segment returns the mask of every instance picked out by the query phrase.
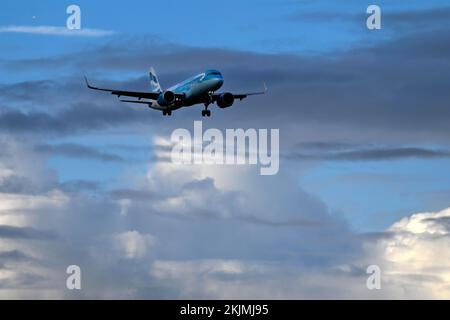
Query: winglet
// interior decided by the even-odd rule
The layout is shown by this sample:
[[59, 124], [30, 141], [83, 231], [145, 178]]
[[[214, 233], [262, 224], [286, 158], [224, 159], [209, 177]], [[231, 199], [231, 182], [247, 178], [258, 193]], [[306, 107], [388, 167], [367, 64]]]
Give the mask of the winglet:
[[265, 82], [263, 82], [264, 89], [264, 93], [265, 93], [269, 90], [268, 89]]
[[85, 81], [88, 88], [93, 89], [95, 88], [90, 85], [86, 76], [84, 76]]

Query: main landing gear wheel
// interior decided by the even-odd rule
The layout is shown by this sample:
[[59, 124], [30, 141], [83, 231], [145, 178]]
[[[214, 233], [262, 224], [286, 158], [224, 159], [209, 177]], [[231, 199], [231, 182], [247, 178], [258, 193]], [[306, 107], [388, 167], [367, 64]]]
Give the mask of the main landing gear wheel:
[[209, 110], [202, 110], [202, 116], [205, 117], [205, 116], [210, 117], [211, 115], [211, 111]]
[[172, 112], [171, 110], [163, 110], [163, 115], [166, 116], [166, 115], [171, 116]]

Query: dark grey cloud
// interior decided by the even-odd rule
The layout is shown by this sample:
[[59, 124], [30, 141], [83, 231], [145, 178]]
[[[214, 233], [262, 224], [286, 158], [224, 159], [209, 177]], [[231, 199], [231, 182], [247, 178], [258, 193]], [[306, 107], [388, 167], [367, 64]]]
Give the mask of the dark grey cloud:
[[126, 160], [118, 155], [101, 151], [95, 148], [73, 143], [65, 143], [63, 144], [52, 145], [46, 144], [42, 144], [35, 147], [36, 151], [45, 153], [53, 155], [78, 158], [93, 159], [98, 160], [106, 162], [122, 162]]
[[[382, 140], [420, 140], [436, 142], [448, 141], [448, 123], [450, 119], [450, 111], [448, 107], [450, 76], [448, 29], [442, 28], [431, 32], [417, 32], [367, 48], [358, 48], [332, 54], [309, 56], [289, 54], [263, 54], [211, 48], [165, 47], [160, 51], [131, 40], [125, 44], [109, 44], [81, 54], [74, 54], [72, 59], [55, 60], [54, 64], [63, 63], [72, 70], [69, 78], [47, 87], [54, 91], [54, 96], [73, 97], [73, 104], [62, 99], [53, 108], [42, 101], [34, 101], [35, 109], [27, 112], [3, 106], [0, 113], [0, 129], [8, 132], [63, 133], [102, 130], [108, 128], [133, 127], [137, 124], [155, 127], [166, 133], [177, 127], [185, 127], [195, 119], [200, 119], [200, 107], [179, 110], [172, 118], [163, 118], [156, 112], [144, 109], [134, 110], [130, 105], [118, 103], [116, 98], [106, 94], [88, 91], [84, 86], [80, 70], [86, 69], [107, 79], [113, 71], [123, 76], [124, 82], [114, 83], [100, 79], [92, 79], [96, 84], [120, 88], [145, 89], [147, 84], [146, 76], [125, 79], [126, 71], [145, 74], [150, 60], [159, 70], [161, 83], [168, 85], [206, 68], [215, 67], [222, 70], [226, 78], [225, 90], [244, 91], [258, 89], [264, 80], [270, 88], [265, 97], [253, 97], [224, 110], [213, 109], [213, 117], [208, 120], [208, 126], [223, 127], [233, 122], [233, 126], [252, 127], [277, 127], [287, 130], [300, 130], [306, 125], [317, 124], [321, 130], [315, 135], [334, 135], [340, 133], [354, 139], [356, 131], [362, 140], [366, 132]], [[23, 90], [31, 97], [38, 97], [39, 83], [35, 89]], [[40, 62], [27, 64], [29, 68], [42, 68]], [[13, 93], [19, 90], [16, 86], [8, 91]], [[7, 62], [13, 69], [16, 62]], [[294, 137], [293, 132], [288, 132], [289, 137]]]
[[107, 108], [106, 107], [88, 103], [84, 104], [74, 105], [56, 114], [52, 114], [40, 111], [33, 111], [27, 112], [8, 108], [0, 111], [0, 126], [2, 131], [10, 133], [17, 133], [56, 135], [74, 133], [79, 132], [83, 130], [92, 131], [110, 128], [135, 123], [151, 123], [152, 119], [149, 113], [135, 111], [123, 106]]
[[214, 184], [214, 179], [213, 179], [209, 177], [204, 179], [200, 179], [193, 180], [187, 183], [186, 183], [182, 186], [182, 190], [186, 191], [190, 191], [192, 190], [200, 192], [211, 189], [216, 189], [215, 182]]
[[381, 148], [371, 148], [351, 150], [322, 152], [296, 152], [294, 151], [285, 157], [289, 159], [308, 160], [323, 160], [346, 161], [380, 161], [413, 158], [427, 159], [444, 158], [450, 158], [450, 151], [438, 150], [433, 150], [424, 148], [406, 147], [393, 148], [383, 147]]
[[424, 219], [426, 220], [424, 221], [436, 223], [438, 225], [443, 226], [449, 233], [450, 231], [450, 217], [446, 216], [448, 217], [443, 216], [445, 217], [437, 217]]
[[340, 22], [345, 21], [351, 23], [359, 22], [360, 23], [364, 23], [366, 15], [365, 10], [360, 10], [352, 12], [348, 11], [343, 12], [335, 11], [307, 11], [303, 10], [291, 13], [283, 17], [283, 21], [284, 20], [295, 22], [320, 23], [328, 22], [333, 21], [338, 21]]
[[13, 174], [0, 178], [0, 193], [19, 194], [40, 194], [44, 192], [50, 191], [55, 186], [50, 182], [46, 183], [37, 181], [28, 177], [21, 175], [17, 175]]
[[385, 231], [382, 231], [378, 232], [368, 232], [360, 234], [359, 235], [358, 237], [362, 240], [364, 241], [368, 241], [372, 242], [382, 240], [388, 240], [392, 239], [395, 235], [395, 233], [393, 232]]
[[58, 236], [55, 232], [46, 230], [40, 230], [30, 227], [21, 227], [5, 225], [0, 225], [0, 238], [18, 239], [39, 240], [53, 240], [58, 238]]
[[[382, 24], [384, 29], [396, 29], [401, 26], [413, 28], [415, 30], [424, 27], [438, 27], [448, 22], [450, 15], [450, 7], [434, 7], [425, 9], [395, 10], [391, 10], [381, 5], [382, 15]], [[313, 23], [324, 23], [334, 21], [353, 23], [357, 23], [365, 28], [365, 22], [368, 16], [364, 7], [358, 7], [353, 12], [348, 10], [340, 12], [338, 11], [307, 11], [303, 10], [292, 13], [284, 17], [286, 20], [291, 21]]]
[[446, 158], [450, 157], [450, 152], [446, 151], [440, 151], [430, 150], [422, 148], [409, 148], [406, 147], [402, 148], [390, 148], [374, 150], [370, 150], [350, 151], [346, 153], [337, 154], [335, 159], [348, 160], [386, 160], [406, 158]]
[[150, 201], [154, 199], [160, 199], [160, 196], [159, 196], [153, 192], [147, 191], [140, 189], [117, 189], [110, 191], [110, 195], [112, 199], [118, 200], [123, 199], [127, 199], [137, 201]]
[[5, 279], [0, 282], [0, 288], [4, 290], [7, 289], [15, 289], [13, 290], [22, 289], [36, 289], [48, 287], [48, 278], [33, 273], [25, 272], [20, 272], [20, 271], [16, 274], [14, 279]]
[[306, 142], [301, 142], [297, 143], [294, 147], [301, 150], [318, 151], [329, 151], [342, 150], [354, 148], [360, 146], [354, 143], [348, 143], [337, 141], [308, 141]]
[[[34, 81], [24, 81], [19, 83], [0, 85], [0, 97], [4, 99], [22, 102], [27, 101], [36, 101], [36, 99], [46, 99], [54, 97], [54, 93], [60, 88], [56, 82], [49, 80], [38, 80]], [[40, 93], [39, 95], [36, 95], [36, 91]]]
[[11, 193], [23, 193], [30, 192], [34, 189], [29, 178], [22, 176], [14, 175], [10, 175], [5, 177], [0, 178], [0, 192]]
[[37, 260], [30, 256], [19, 250], [12, 250], [8, 251], [0, 251], [0, 262], [27, 262], [33, 261]]
[[270, 220], [266, 219], [262, 219], [255, 215], [247, 215], [242, 217], [241, 216], [242, 221], [252, 223], [259, 224], [272, 227], [286, 227], [290, 228], [303, 227], [322, 227], [330, 222], [327, 222], [316, 220], [300, 219], [281, 221]]
[[419, 10], [398, 11], [392, 12], [387, 12], [383, 14], [383, 19], [389, 24], [398, 24], [407, 25], [411, 27], [414, 25], [415, 29], [424, 27], [432, 27], [443, 23], [447, 24], [450, 17], [450, 7], [446, 6]]
[[116, 149], [122, 151], [137, 153], [149, 153], [150, 150], [157, 150], [156, 147], [148, 145], [133, 145], [119, 144], [116, 144], [112, 145], [108, 145], [108, 148], [112, 149]]

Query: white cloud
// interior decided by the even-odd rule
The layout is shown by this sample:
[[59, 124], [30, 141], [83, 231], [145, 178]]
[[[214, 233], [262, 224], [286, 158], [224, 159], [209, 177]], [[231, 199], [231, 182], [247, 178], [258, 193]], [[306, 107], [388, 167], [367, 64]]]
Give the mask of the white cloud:
[[[448, 299], [450, 295], [450, 208], [438, 212], [420, 213], [401, 219], [386, 230], [388, 236], [377, 240], [370, 240], [366, 250], [355, 260], [350, 260], [345, 264], [328, 267], [322, 266], [311, 268], [290, 263], [270, 263], [266, 261], [226, 260], [211, 260], [167, 261], [157, 260], [151, 265], [150, 274], [162, 282], [179, 288], [179, 298], [257, 299], [334, 298], [353, 299], [357, 298], [380, 299]], [[367, 266], [374, 263], [381, 267], [382, 290], [367, 290], [366, 285], [367, 276], [366, 271]]]
[[33, 226], [36, 221], [43, 218], [35, 216], [36, 211], [44, 210], [64, 210], [66, 205], [69, 203], [69, 197], [60, 191], [58, 190], [54, 190], [45, 194], [39, 195], [16, 194], [4, 193], [0, 193], [0, 225], [5, 225], [21, 227]]
[[43, 35], [66, 36], [93, 37], [97, 37], [108, 36], [115, 34], [115, 31], [97, 29], [83, 28], [76, 30], [71, 30], [65, 27], [59, 26], [23, 26], [14, 25], [10, 26], [4, 26], [0, 27], [0, 33], [19, 33], [30, 34]]
[[403, 288], [405, 295], [409, 298], [424, 296], [432, 298], [449, 299], [450, 295], [450, 208], [438, 212], [418, 213], [402, 219], [391, 226], [387, 231], [393, 233], [392, 237], [380, 241], [379, 245], [382, 249], [382, 256], [386, 262], [383, 268], [388, 285]]
[[60, 208], [64, 206], [68, 201], [68, 197], [59, 190], [55, 190], [43, 195], [25, 195], [4, 193], [0, 193], [0, 214], [6, 212], [17, 210], [29, 210], [34, 209], [41, 208], [45, 206], [53, 206], [56, 208]]
[[147, 253], [148, 255], [148, 250], [155, 246], [157, 242], [156, 238], [149, 234], [141, 234], [137, 231], [134, 230], [121, 233], [115, 236], [115, 241], [116, 247], [120, 252], [124, 258], [129, 259], [136, 259], [143, 258]]
[[[131, 198], [124, 202], [104, 196], [92, 197], [59, 191], [57, 181], [45, 168], [45, 159], [37, 158], [27, 151], [26, 143], [11, 142], [8, 149], [13, 152], [14, 158], [1, 158], [0, 177], [27, 176], [35, 184], [44, 183], [51, 186], [33, 194], [8, 192], [0, 194], [0, 224], [51, 231], [59, 236], [54, 240], [36, 240], [12, 238], [0, 239], [0, 253], [10, 257], [0, 271], [0, 297], [76, 297], [65, 291], [65, 268], [70, 264], [79, 264], [82, 268], [85, 284], [82, 297], [93, 298], [116, 297], [139, 298], [264, 298], [268, 299], [317, 298], [448, 298], [450, 281], [449, 230], [450, 209], [439, 212], [414, 214], [399, 221], [386, 230], [386, 236], [380, 239], [369, 238], [367, 248], [361, 246], [360, 238], [328, 212], [325, 205], [299, 188], [297, 182], [281, 174], [273, 177], [260, 177], [256, 171], [228, 168], [193, 166], [176, 166], [159, 162], [151, 167], [144, 181], [133, 181], [132, 185], [149, 197]], [[369, 291], [366, 287], [366, 266], [378, 263], [382, 272], [382, 290]], [[325, 223], [313, 226], [301, 223], [302, 219], [318, 221]], [[17, 251], [23, 253], [23, 257], [12, 254]]]
[[366, 278], [364, 274], [357, 276], [346, 273], [339, 273], [332, 269], [320, 268], [308, 268], [300, 264], [296, 265], [285, 263], [262, 261], [207, 259], [192, 261], [165, 261], [157, 260], [151, 265], [150, 274], [156, 279], [170, 287], [177, 287], [174, 298], [213, 299], [308, 299], [315, 298], [322, 299], [326, 298], [330, 299], [337, 298], [347, 299], [358, 297], [376, 298], [381, 296], [380, 292], [370, 292], [365, 287]]
[[[334, 218], [329, 215], [327, 207], [318, 199], [301, 189], [291, 175], [280, 173], [271, 177], [261, 176], [257, 167], [253, 166], [178, 164], [169, 161], [152, 164], [148, 171], [146, 185], [153, 192], [164, 195], [160, 201], [154, 199], [148, 204], [157, 211], [173, 215], [196, 216], [204, 214], [224, 218], [234, 218], [253, 219], [256, 215], [257, 219], [277, 223], [308, 221], [314, 222], [319, 221], [327, 223]], [[170, 146], [170, 140], [159, 135], [154, 142], [157, 146]], [[157, 156], [167, 156], [167, 151], [157, 151]]]
[[218, 259], [214, 260], [186, 261], [164, 261], [158, 260], [153, 263], [150, 271], [152, 275], [160, 279], [175, 278], [179, 277], [180, 275], [184, 277], [195, 272], [203, 275], [212, 274], [237, 275], [242, 273], [250, 268], [241, 261], [233, 260], [225, 260]]

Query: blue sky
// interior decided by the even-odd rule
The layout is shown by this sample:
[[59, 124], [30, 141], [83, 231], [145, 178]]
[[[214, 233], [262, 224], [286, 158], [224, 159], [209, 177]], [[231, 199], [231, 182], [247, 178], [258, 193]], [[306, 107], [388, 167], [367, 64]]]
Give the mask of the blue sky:
[[[266, 80], [270, 90], [266, 97], [247, 101], [226, 110], [213, 110], [214, 116], [203, 126], [221, 128], [279, 128], [281, 153], [280, 175], [272, 180], [243, 175], [249, 181], [236, 186], [235, 193], [245, 184], [255, 193], [248, 196], [263, 203], [249, 205], [248, 212], [263, 211], [261, 219], [291, 219], [297, 210], [307, 212], [300, 220], [312, 220], [316, 211], [318, 220], [336, 225], [329, 234], [344, 242], [356, 235], [383, 231], [397, 221], [416, 212], [442, 210], [449, 206], [450, 185], [447, 93], [445, 88], [449, 85], [447, 48], [441, 39], [448, 35], [448, 1], [376, 1], [382, 10], [382, 30], [370, 31], [365, 27], [367, 2], [358, 0], [344, 1], [229, 1], [220, 3], [208, 1], [14, 1], [6, 0], [0, 12], [0, 28], [50, 26], [64, 28], [67, 18], [66, 7], [74, 3], [81, 7], [82, 27], [113, 33], [105, 36], [79, 36], [0, 32], [0, 141], [14, 141], [12, 156], [3, 162], [6, 169], [18, 166], [35, 190], [47, 190], [48, 184], [65, 191], [69, 185], [79, 188], [73, 197], [80, 200], [86, 194], [99, 202], [94, 204], [92, 199], [77, 204], [88, 212], [124, 205], [113, 197], [124, 190], [161, 192], [172, 188], [188, 198], [180, 210], [199, 211], [196, 200], [172, 175], [180, 175], [180, 181], [193, 184], [226, 207], [237, 195], [226, 188], [222, 172], [196, 172], [191, 181], [183, 180], [192, 173], [159, 171], [161, 164], [156, 160], [155, 139], [168, 136], [177, 127], [192, 129], [193, 120], [198, 120], [199, 108], [181, 110], [171, 119], [161, 118], [160, 114], [121, 104], [113, 97], [86, 91], [82, 77], [85, 73], [96, 83], [145, 91], [147, 69], [155, 64], [162, 84], [167, 86], [205, 68], [219, 68], [225, 73], [226, 87], [245, 91], [257, 88]], [[338, 244], [321, 239], [313, 232], [288, 233], [284, 239], [268, 226], [257, 226], [235, 231], [236, 240], [248, 241], [255, 246], [254, 256], [262, 255], [256, 242], [274, 241], [267, 258], [277, 260], [285, 251], [289, 261], [310, 251], [333, 252]], [[139, 200], [128, 205], [135, 214], [125, 224], [139, 233], [164, 238], [162, 230], [178, 230], [179, 221], [170, 223], [170, 213]], [[180, 231], [180, 240], [168, 243], [169, 258], [203, 256], [191, 249], [208, 241], [216, 231], [226, 235], [227, 229], [215, 220], [202, 217], [191, 227], [203, 235], [199, 239]], [[221, 248], [216, 254], [231, 257], [229, 239], [216, 242]], [[39, 164], [35, 172], [16, 158], [23, 159], [22, 151]], [[149, 207], [159, 213], [148, 227], [145, 213]], [[312, 245], [300, 253], [294, 249], [301, 241]], [[243, 248], [236, 259], [254, 257]], [[264, 208], [278, 202], [280, 207], [269, 214]], [[104, 246], [105, 236], [86, 246]], [[299, 192], [289, 196], [282, 193], [293, 188]], [[82, 183], [91, 182], [96, 187], [83, 189]], [[159, 190], [153, 190], [155, 181], [165, 185]], [[339, 262], [327, 256], [324, 263]], [[45, 182], [34, 182], [35, 176], [42, 177]], [[120, 223], [114, 220], [110, 224], [119, 229]], [[255, 234], [255, 239], [246, 238], [244, 234]], [[232, 215], [240, 225], [242, 217]], [[82, 243], [84, 234], [80, 232], [78, 240]], [[199, 225], [212, 228], [205, 232]], [[101, 219], [95, 215], [100, 230]]]

